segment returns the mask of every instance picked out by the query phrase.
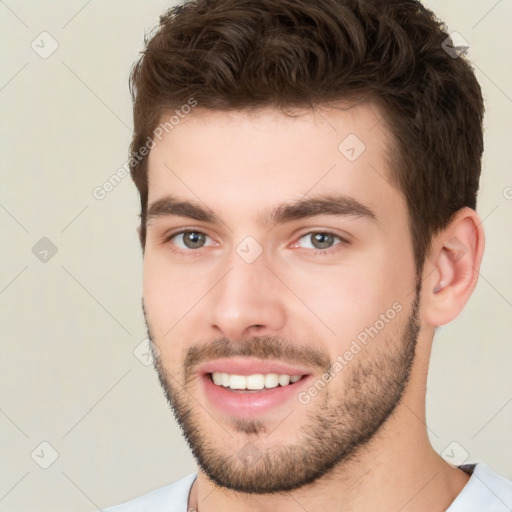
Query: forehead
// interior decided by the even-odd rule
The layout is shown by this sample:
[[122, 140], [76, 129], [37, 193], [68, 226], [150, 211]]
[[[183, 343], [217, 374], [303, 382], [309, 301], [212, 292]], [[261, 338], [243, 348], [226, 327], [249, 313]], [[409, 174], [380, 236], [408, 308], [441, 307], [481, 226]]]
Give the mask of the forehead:
[[400, 194], [390, 184], [387, 159], [391, 146], [391, 138], [382, 120], [382, 112], [373, 104], [360, 104], [352, 107], [326, 108], [287, 114], [275, 109], [230, 112], [208, 111], [197, 108], [166, 133], [150, 152], [148, 165], [149, 205], [169, 195], [202, 203], [216, 213], [261, 218], [261, 211], [288, 201], [295, 201], [302, 197], [338, 193], [354, 198], [376, 212], [403, 209], [403, 202]]

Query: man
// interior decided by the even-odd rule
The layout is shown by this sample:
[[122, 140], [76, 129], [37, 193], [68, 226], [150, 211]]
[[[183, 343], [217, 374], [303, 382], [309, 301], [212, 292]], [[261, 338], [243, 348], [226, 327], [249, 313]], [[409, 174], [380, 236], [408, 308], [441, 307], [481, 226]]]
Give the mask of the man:
[[480, 88], [461, 48], [429, 11], [416, 1], [290, 0], [196, 0], [166, 12], [131, 75], [134, 115], [131, 168], [141, 199], [140, 239], [144, 253], [143, 307], [159, 379], [198, 465], [198, 472], [110, 511], [304, 511], [455, 512], [512, 510], [512, 484], [483, 464], [450, 466], [430, 446], [425, 423], [425, 401], [428, 364], [435, 329], [458, 317], [475, 288], [484, 247], [484, 232], [475, 209], [481, 165], [483, 104]]

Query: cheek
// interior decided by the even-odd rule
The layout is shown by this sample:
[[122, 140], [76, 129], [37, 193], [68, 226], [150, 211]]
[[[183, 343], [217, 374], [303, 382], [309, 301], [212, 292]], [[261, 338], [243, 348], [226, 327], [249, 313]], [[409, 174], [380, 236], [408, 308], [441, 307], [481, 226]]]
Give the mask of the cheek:
[[[325, 267], [316, 269], [314, 273], [303, 272], [287, 276], [288, 282], [293, 283], [291, 287], [313, 314], [307, 316], [309, 328], [321, 333], [332, 348], [332, 356], [341, 355], [355, 338], [377, 322], [395, 303], [398, 295], [396, 289], [400, 284], [398, 275], [390, 275], [387, 263], [376, 261], [362, 260], [356, 264]], [[389, 332], [387, 323], [382, 332]], [[303, 313], [299, 318], [305, 318]], [[380, 321], [377, 327], [382, 327]]]
[[155, 344], [158, 349], [162, 367], [179, 382], [183, 379], [181, 362], [185, 356], [186, 346], [186, 340], [190, 338], [186, 330], [186, 316], [194, 302], [192, 283], [187, 272], [182, 269], [170, 268], [164, 259], [154, 255], [146, 253], [144, 260], [143, 295], [145, 313]]
[[156, 337], [166, 333], [190, 309], [195, 296], [193, 282], [190, 278], [190, 273], [182, 268], [171, 267], [165, 259], [147, 252], [144, 259], [143, 286], [143, 295], [146, 314]]

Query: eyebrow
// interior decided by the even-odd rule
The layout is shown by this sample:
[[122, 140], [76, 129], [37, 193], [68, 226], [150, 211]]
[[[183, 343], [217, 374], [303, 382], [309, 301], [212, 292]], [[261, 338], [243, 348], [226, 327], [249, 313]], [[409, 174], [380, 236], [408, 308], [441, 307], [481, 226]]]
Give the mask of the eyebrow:
[[[258, 219], [261, 224], [266, 226], [323, 215], [331, 215], [361, 218], [377, 223], [377, 216], [369, 207], [349, 196], [338, 194], [329, 194], [290, 202], [281, 204], [269, 211], [259, 215]], [[187, 200], [182, 200], [174, 196], [168, 195], [154, 202], [149, 206], [146, 218], [147, 222], [158, 217], [180, 216], [203, 222], [215, 224], [224, 223], [211, 209], [196, 202]]]

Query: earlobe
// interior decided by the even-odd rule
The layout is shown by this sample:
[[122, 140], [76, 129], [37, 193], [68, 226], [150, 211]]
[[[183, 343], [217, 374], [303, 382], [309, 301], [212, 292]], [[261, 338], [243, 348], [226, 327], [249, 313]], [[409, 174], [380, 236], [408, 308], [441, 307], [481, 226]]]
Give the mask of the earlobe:
[[478, 281], [478, 275], [484, 248], [484, 235], [481, 223], [475, 211], [469, 208], [464, 208], [455, 217], [445, 230], [435, 237], [433, 244], [434, 250], [430, 259], [430, 264], [425, 267], [431, 269], [425, 278], [425, 283], [423, 297], [423, 315], [426, 323], [433, 326], [445, 325], [457, 317], [469, 299]]

